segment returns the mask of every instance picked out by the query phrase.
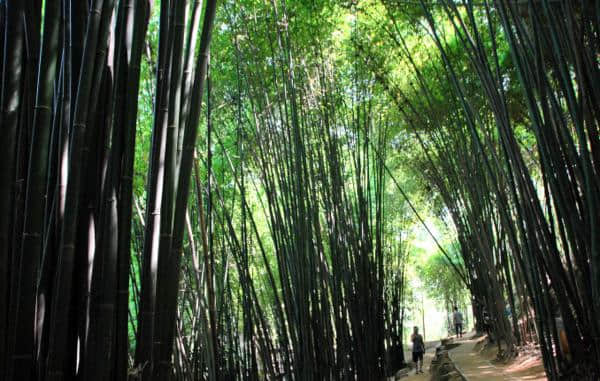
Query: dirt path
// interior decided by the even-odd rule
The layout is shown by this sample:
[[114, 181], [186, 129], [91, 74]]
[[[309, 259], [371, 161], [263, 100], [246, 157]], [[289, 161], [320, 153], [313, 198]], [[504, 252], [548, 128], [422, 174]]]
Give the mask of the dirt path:
[[[426, 350], [424, 356], [423, 371], [425, 372], [421, 374], [416, 374], [414, 369], [409, 372], [409, 376], [401, 379], [403, 380], [430, 380], [431, 376], [429, 372], [430, 365], [435, 353], [435, 349], [439, 344], [439, 340], [434, 342], [425, 342]], [[410, 350], [406, 351], [407, 357], [412, 356]]]
[[544, 381], [547, 379], [544, 372], [543, 366], [539, 358], [535, 358], [523, 356], [514, 360], [508, 364], [498, 364], [491, 361], [490, 354], [482, 353], [478, 350], [477, 343], [485, 338], [479, 338], [465, 337], [467, 338], [456, 342], [462, 344], [449, 351], [450, 357], [458, 370], [465, 376], [468, 381], [515, 381], [519, 380], [536, 381]]

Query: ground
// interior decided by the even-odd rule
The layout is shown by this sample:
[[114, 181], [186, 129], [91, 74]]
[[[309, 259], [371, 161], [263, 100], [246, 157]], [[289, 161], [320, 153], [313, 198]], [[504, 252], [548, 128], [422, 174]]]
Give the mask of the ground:
[[[504, 380], [509, 381], [523, 380], [530, 381], [542, 381], [547, 380], [541, 360], [537, 354], [528, 354], [522, 355], [508, 363], [503, 363], [494, 361], [496, 352], [494, 348], [487, 348], [483, 345], [487, 337], [476, 337], [472, 334], [468, 334], [462, 339], [455, 341], [459, 345], [449, 351], [450, 356], [458, 370], [465, 376], [468, 381], [500, 381]], [[410, 370], [408, 378], [402, 378], [409, 381], [424, 380], [430, 380], [431, 376], [428, 371], [430, 364], [435, 352], [435, 345], [431, 345], [427, 349], [424, 360], [424, 374], [414, 374], [414, 370]]]
[[[409, 370], [409, 374], [408, 378], [402, 378], [402, 380], [429, 380], [430, 378], [429, 369], [432, 358], [433, 359], [435, 352], [435, 348], [439, 345], [440, 341], [434, 341], [425, 343], [426, 351], [424, 355], [424, 363], [423, 367], [424, 373], [420, 374], [415, 374], [415, 369], [413, 368]], [[407, 347], [405, 350], [405, 354], [407, 359], [411, 360], [411, 349]]]

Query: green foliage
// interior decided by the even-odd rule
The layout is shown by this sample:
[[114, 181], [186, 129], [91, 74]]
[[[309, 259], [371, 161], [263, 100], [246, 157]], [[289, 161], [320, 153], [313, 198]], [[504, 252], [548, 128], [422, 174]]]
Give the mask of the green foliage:
[[[462, 281], [452, 269], [447, 260], [441, 253], [437, 252], [432, 255], [422, 264], [417, 266], [417, 270], [420, 278], [423, 282], [429, 297], [445, 305], [463, 304], [467, 300], [468, 290]], [[453, 244], [452, 249], [448, 250], [452, 260], [456, 263], [460, 263], [462, 260], [460, 254], [456, 251], [457, 246]]]

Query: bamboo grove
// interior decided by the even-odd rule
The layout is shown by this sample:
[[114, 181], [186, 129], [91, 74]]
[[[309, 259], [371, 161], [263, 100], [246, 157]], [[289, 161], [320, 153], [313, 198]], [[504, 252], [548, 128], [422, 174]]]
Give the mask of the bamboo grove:
[[[2, 217], [0, 239], [2, 279], [2, 336], [0, 374], [2, 380], [126, 379], [129, 366], [129, 286], [131, 251], [132, 191], [140, 66], [152, 4], [145, 1], [96, 0], [92, 1], [2, 1], [2, 125], [3, 150], [1, 176]], [[147, 189], [149, 195], [143, 261], [142, 287], [135, 364], [151, 363], [144, 371], [161, 380], [169, 371], [175, 325], [164, 323], [174, 319], [175, 308], [168, 308], [177, 292], [184, 219], [193, 154], [216, 2], [209, 1], [188, 7], [182, 2], [161, 2], [160, 40], [156, 71], [156, 97], [152, 163]], [[167, 171], [157, 168], [167, 154], [171, 162]]]
[[[409, 86], [402, 86], [389, 70], [390, 60], [377, 54], [367, 37], [358, 42], [363, 58], [398, 107], [424, 154], [418, 165], [447, 205], [456, 227], [476, 315], [486, 309], [492, 314], [494, 329], [504, 345], [503, 356], [513, 356], [523, 342], [532, 340], [540, 344], [549, 379], [593, 379], [598, 377], [598, 293], [600, 289], [598, 281], [598, 149], [598, 2], [535, 1], [519, 2], [504, 1], [460, 2], [444, 0], [434, 5], [421, 0], [418, 8], [408, 8], [399, 2], [382, 1], [388, 20], [371, 38], [384, 36], [397, 54], [391, 59], [401, 61], [412, 70]], [[406, 42], [416, 34], [433, 47], [427, 54], [435, 64], [418, 66], [412, 55], [415, 49]], [[522, 313], [510, 321], [504, 312], [506, 304]], [[533, 149], [527, 149], [523, 139], [533, 139]], [[565, 343], [558, 334], [563, 328], [567, 334]], [[408, 22], [415, 28], [402, 28]]]
[[[469, 292], [478, 331], [489, 313], [500, 358], [515, 358], [524, 344], [538, 344], [549, 380], [600, 378], [600, 284], [599, 77], [600, 5], [599, 1], [523, 0], [365, 0], [361, 2], [268, 0], [0, 0], [0, 106], [0, 348], [0, 380], [382, 380], [406, 364], [402, 345], [410, 307], [410, 230], [415, 225], [427, 232], [448, 267]], [[453, 237], [450, 245], [429, 228], [426, 207]]]

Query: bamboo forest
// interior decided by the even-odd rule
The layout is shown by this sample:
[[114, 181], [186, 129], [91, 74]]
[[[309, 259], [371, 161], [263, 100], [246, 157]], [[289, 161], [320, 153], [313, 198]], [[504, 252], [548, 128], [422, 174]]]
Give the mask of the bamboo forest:
[[600, 0], [0, 0], [0, 381], [252, 380], [600, 380]]

